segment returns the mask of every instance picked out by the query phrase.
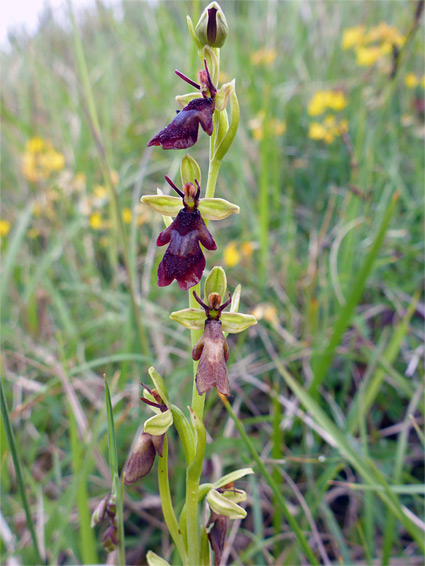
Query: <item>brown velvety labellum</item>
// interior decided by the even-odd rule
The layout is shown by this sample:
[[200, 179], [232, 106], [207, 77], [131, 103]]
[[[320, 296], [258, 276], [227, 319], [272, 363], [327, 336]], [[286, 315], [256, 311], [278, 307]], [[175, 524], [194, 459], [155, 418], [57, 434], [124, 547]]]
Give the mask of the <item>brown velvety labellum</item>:
[[194, 347], [192, 353], [192, 358], [199, 361], [196, 378], [196, 386], [199, 395], [202, 395], [214, 387], [216, 387], [219, 393], [226, 396], [230, 395], [227, 367], [227, 362], [229, 358], [229, 350], [227, 342], [223, 334], [220, 320], [207, 319], [205, 323], [205, 328], [201, 337]]
[[160, 233], [157, 240], [157, 246], [169, 245], [161, 262], [158, 269], [158, 286], [168, 286], [175, 278], [181, 289], [187, 290], [195, 285], [200, 281], [205, 265], [205, 258], [200, 247], [200, 242], [207, 250], [215, 250], [217, 246], [212, 236], [208, 230], [198, 210], [188, 211], [182, 209], [170, 226]]
[[185, 149], [194, 145], [198, 138], [199, 124], [210, 137], [213, 131], [213, 114], [215, 107], [215, 102], [213, 98], [197, 98], [193, 100], [176, 115], [177, 116], [146, 145], [151, 146], [160, 146], [164, 149]]

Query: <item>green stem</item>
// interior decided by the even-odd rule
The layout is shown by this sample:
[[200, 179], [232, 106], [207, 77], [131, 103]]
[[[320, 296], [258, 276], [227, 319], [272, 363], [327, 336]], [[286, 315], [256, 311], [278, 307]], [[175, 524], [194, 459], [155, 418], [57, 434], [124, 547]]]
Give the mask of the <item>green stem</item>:
[[161, 502], [164, 518], [168, 529], [179, 552], [181, 558], [184, 565], [191, 564], [196, 564], [188, 561], [185, 545], [173, 507], [171, 499], [168, 474], [168, 444], [167, 437], [164, 435], [163, 456], [159, 458], [158, 467], [158, 480]]

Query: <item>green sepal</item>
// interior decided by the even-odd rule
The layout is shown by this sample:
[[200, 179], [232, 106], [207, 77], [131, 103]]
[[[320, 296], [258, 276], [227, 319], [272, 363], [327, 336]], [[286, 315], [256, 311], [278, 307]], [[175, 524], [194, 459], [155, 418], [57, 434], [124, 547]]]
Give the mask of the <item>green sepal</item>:
[[189, 15], [187, 15], [187, 23], [189, 31], [190, 34], [198, 50], [202, 50], [202, 44], [199, 39], [195, 32], [194, 26], [192, 21]]
[[203, 330], [205, 325], [205, 313], [203, 310], [191, 308], [187, 308], [179, 311], [172, 312], [170, 315], [170, 319], [175, 321], [179, 323], [185, 327], [192, 330]]
[[216, 513], [227, 517], [231, 519], [244, 519], [248, 513], [244, 509], [220, 493], [215, 489], [213, 489], [208, 493], [206, 498], [209, 505], [212, 510]]
[[[144, 389], [143, 392], [143, 397], [154, 403], [157, 403], [157, 400], [151, 395], [147, 389]], [[159, 408], [151, 405], [149, 405], [149, 409], [153, 411], [156, 414], [160, 413], [161, 411]]]
[[170, 409], [171, 409], [173, 416], [174, 426], [175, 426], [183, 446], [184, 451], [187, 465], [188, 465], [193, 461], [195, 454], [195, 439], [192, 427], [187, 419], [181, 409], [174, 405], [171, 405]]
[[226, 275], [224, 269], [220, 266], [214, 266], [206, 279], [204, 286], [204, 302], [208, 305], [208, 297], [210, 293], [218, 293], [221, 297], [224, 303], [227, 289], [227, 280]]
[[239, 214], [240, 210], [239, 206], [229, 202], [224, 199], [218, 198], [204, 198], [200, 200], [198, 209], [204, 219], [213, 220], [221, 220], [227, 217], [232, 214]]
[[202, 55], [201, 60], [206, 59], [211, 78], [214, 85], [218, 85], [219, 75], [219, 61], [216, 53], [213, 48], [208, 45], [204, 45], [202, 51]]
[[236, 489], [234, 490], [230, 490], [222, 492], [222, 495], [234, 503], [238, 504], [238, 503], [246, 501], [247, 497], [247, 495], [245, 491]]
[[178, 213], [183, 207], [181, 198], [167, 195], [144, 195], [141, 199], [141, 201], [148, 205], [156, 211], [163, 215], [168, 216], [177, 216]]
[[187, 183], [190, 183], [194, 184], [195, 179], [198, 181], [199, 185], [202, 185], [201, 180], [201, 171], [199, 166], [195, 159], [188, 154], [185, 154], [182, 159], [180, 171], [181, 175], [182, 187]]
[[255, 473], [252, 468], [243, 468], [241, 469], [235, 470], [226, 475], [222, 477], [214, 483], [214, 487], [219, 488], [236, 481], [247, 475]]
[[169, 407], [169, 399], [167, 389], [164, 380], [161, 375], [157, 372], [153, 366], [151, 366], [148, 371], [149, 374], [154, 384], [155, 388], [166, 406]]
[[215, 109], [220, 112], [221, 112], [226, 108], [229, 97], [231, 93], [235, 88], [235, 80], [232, 80], [231, 82], [223, 84], [216, 94], [215, 105]]
[[159, 436], [165, 434], [170, 427], [173, 423], [173, 416], [171, 411], [167, 410], [151, 417], [144, 423], [144, 430], [145, 432], [154, 436]]
[[221, 161], [232, 143], [237, 131], [239, 123], [240, 113], [239, 105], [238, 100], [236, 93], [235, 86], [235, 79], [230, 83], [232, 86], [230, 93], [231, 122], [231, 123], [224, 137], [216, 148], [213, 158], [214, 160]]
[[148, 566], [170, 566], [170, 564], [165, 560], [152, 551], [148, 551], [146, 555], [146, 559], [148, 564]]
[[174, 98], [178, 104], [183, 107], [187, 106], [188, 103], [197, 98], [200, 98], [199, 92], [191, 92], [193, 93], [189, 93], [182, 95], [178, 95]]
[[232, 295], [232, 299], [230, 307], [229, 312], [238, 312], [241, 294], [241, 284], [238, 284], [234, 291]]
[[242, 332], [251, 326], [257, 324], [256, 318], [252, 315], [245, 314], [232, 312], [223, 312], [221, 315], [222, 328], [223, 332], [236, 333]]
[[229, 129], [229, 124], [228, 115], [226, 109], [217, 112], [217, 119], [215, 124], [216, 136], [214, 142], [214, 152], [220, 145], [222, 141], [227, 133]]

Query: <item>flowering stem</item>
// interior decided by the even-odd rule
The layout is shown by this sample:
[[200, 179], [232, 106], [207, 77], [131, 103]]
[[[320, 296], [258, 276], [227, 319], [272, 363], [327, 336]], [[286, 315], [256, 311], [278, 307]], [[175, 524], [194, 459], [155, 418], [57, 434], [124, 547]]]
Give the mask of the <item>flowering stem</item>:
[[159, 458], [158, 467], [158, 482], [162, 508], [165, 521], [169, 531], [178, 550], [184, 566], [193, 562], [188, 562], [187, 552], [185, 546], [174, 511], [171, 499], [168, 474], [168, 444], [167, 437], [164, 435], [163, 456]]
[[[206, 444], [206, 439], [205, 430], [202, 423], [205, 403], [205, 395], [199, 395], [196, 386], [196, 374], [198, 365], [198, 361], [193, 361], [193, 367], [194, 377], [193, 381], [192, 402], [191, 406], [194, 413], [195, 417], [199, 419], [199, 426], [196, 431], [196, 451], [194, 460], [187, 470], [186, 483], [186, 506], [187, 543], [189, 554], [189, 563], [194, 565], [200, 563], [199, 518], [199, 485]], [[213, 157], [215, 141], [215, 134], [210, 138], [210, 154], [208, 176], [205, 194], [205, 198], [213, 198], [215, 193], [216, 184], [221, 162]], [[200, 282], [189, 290], [189, 308], [199, 308], [193, 294], [194, 290], [201, 297]], [[191, 339], [192, 349], [202, 334], [202, 330], [191, 330]], [[214, 116], [215, 126], [217, 121]]]

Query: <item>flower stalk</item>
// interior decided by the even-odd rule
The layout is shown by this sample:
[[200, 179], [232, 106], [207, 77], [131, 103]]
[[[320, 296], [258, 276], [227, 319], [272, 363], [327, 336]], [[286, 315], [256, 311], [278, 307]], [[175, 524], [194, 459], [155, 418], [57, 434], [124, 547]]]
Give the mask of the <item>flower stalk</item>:
[[[207, 183], [203, 191], [201, 169], [193, 157], [185, 154], [181, 163], [181, 186], [165, 175], [166, 181], [178, 195], [165, 195], [160, 191], [155, 195], [145, 195], [142, 200], [163, 216], [166, 227], [157, 237], [157, 246], [168, 246], [158, 268], [158, 286], [167, 286], [176, 281], [181, 290], [188, 290], [188, 308], [170, 314], [170, 318], [190, 330], [193, 365], [193, 390], [188, 419], [182, 410], [170, 400], [164, 379], [151, 366], [149, 373], [154, 388], [145, 385], [141, 399], [155, 414], [146, 420], [124, 468], [124, 481], [127, 486], [144, 478], [158, 460], [158, 483], [164, 519], [184, 566], [211, 564], [210, 551], [215, 552], [214, 564], [220, 564], [229, 520], [245, 518], [246, 510], [238, 504], [246, 499], [245, 492], [234, 487], [234, 481], [253, 471], [249, 469], [233, 471], [218, 482], [200, 484], [206, 449], [207, 436], [203, 420], [206, 396], [214, 387], [221, 395], [230, 396], [232, 389], [228, 376], [229, 347], [226, 338], [227, 334], [242, 332], [257, 321], [254, 316], [237, 312], [240, 298], [240, 284], [232, 294], [227, 292], [226, 274], [221, 267], [214, 267], [201, 286], [206, 260], [203, 249], [214, 251], [217, 246], [207, 226], [210, 220], [218, 221], [240, 212], [237, 205], [215, 197], [216, 187], [221, 164], [234, 139], [239, 124], [239, 109], [234, 80], [219, 87], [220, 49], [226, 40], [228, 29], [226, 18], [218, 3], [213, 1], [203, 12], [195, 29], [189, 17], [188, 26], [202, 65], [197, 82], [176, 70], [177, 75], [197, 91], [175, 98], [183, 109], [149, 141], [148, 146], [158, 146], [164, 150], [188, 149], [196, 143], [199, 135], [209, 135], [210, 143]], [[186, 488], [185, 503], [178, 519], [174, 508], [170, 490], [168, 456], [168, 431], [174, 425], [185, 453], [186, 471]], [[205, 501], [210, 511], [207, 525], [200, 525], [199, 505]], [[150, 551], [147, 556], [148, 565], [155, 566], [168, 564], [160, 557]], [[108, 548], [112, 549], [116, 542], [115, 521], [107, 531]], [[106, 506], [106, 499], [99, 512], [104, 518]], [[108, 517], [114, 522], [116, 516], [110, 511]], [[231, 121], [226, 112], [230, 105]]]

